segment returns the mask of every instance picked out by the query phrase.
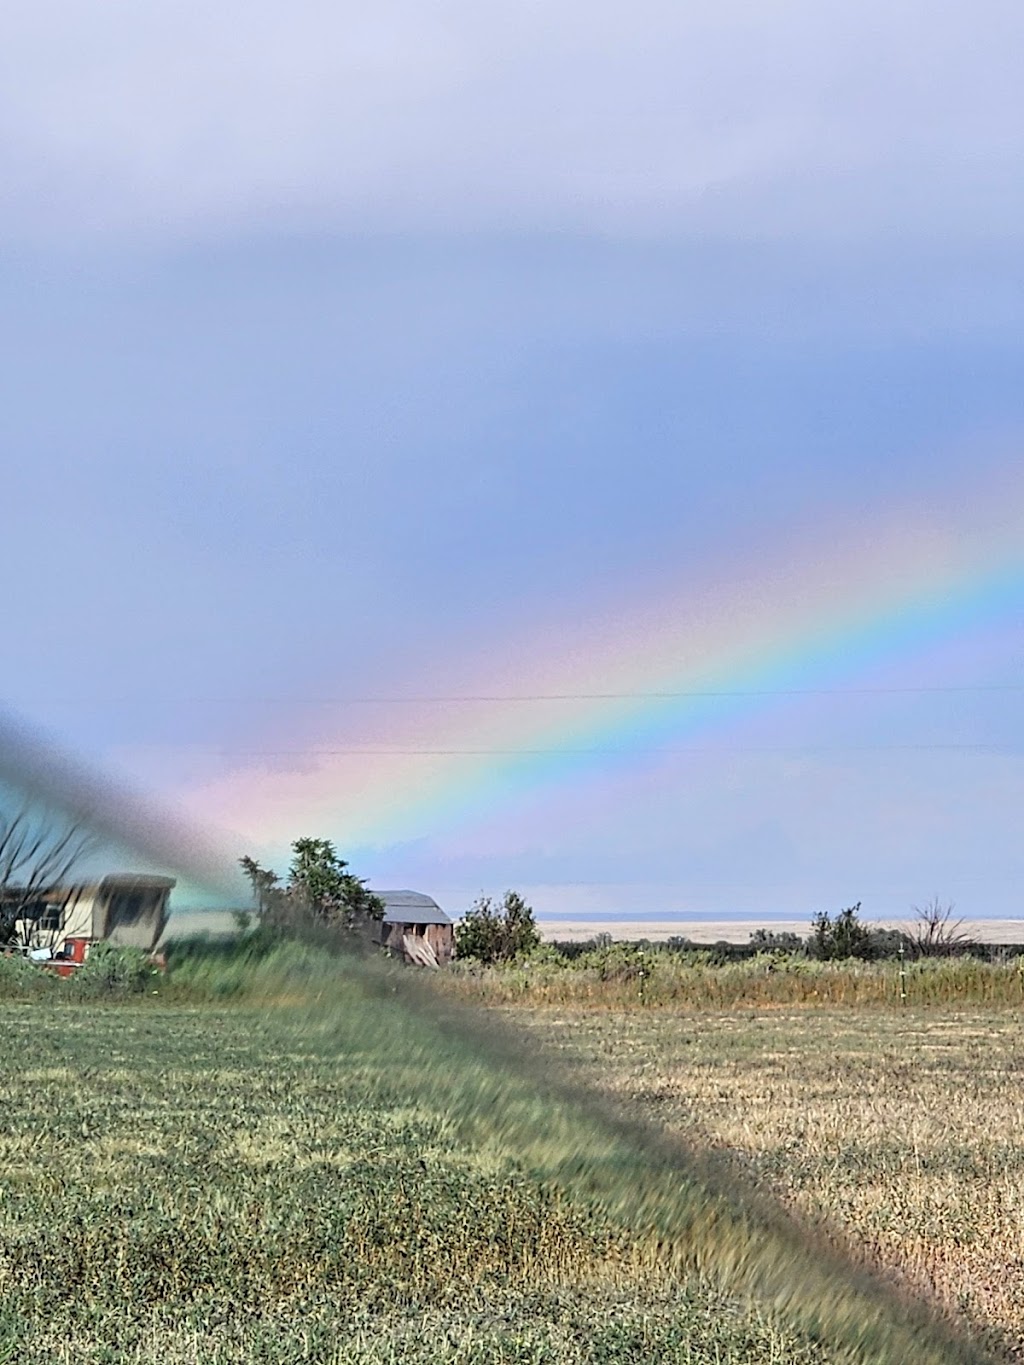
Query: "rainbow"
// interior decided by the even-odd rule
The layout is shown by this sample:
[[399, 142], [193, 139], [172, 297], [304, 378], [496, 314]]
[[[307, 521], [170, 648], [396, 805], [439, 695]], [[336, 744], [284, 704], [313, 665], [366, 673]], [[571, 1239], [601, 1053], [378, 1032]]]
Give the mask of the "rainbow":
[[191, 795], [192, 809], [240, 831], [256, 848], [277, 853], [297, 831], [329, 835], [347, 850], [378, 848], [436, 836], [567, 781], [628, 766], [652, 751], [694, 745], [777, 702], [778, 695], [847, 686], [873, 668], [912, 660], [936, 645], [1006, 620], [1024, 604], [1024, 496], [1005, 490], [949, 501], [944, 516], [902, 506], [863, 524], [748, 557], [743, 565], [721, 565], [698, 582], [679, 583], [595, 620], [562, 624], [501, 646], [498, 667], [492, 650], [466, 651], [440, 686], [463, 701], [398, 696], [381, 704], [330, 708], [314, 742], [255, 758]]

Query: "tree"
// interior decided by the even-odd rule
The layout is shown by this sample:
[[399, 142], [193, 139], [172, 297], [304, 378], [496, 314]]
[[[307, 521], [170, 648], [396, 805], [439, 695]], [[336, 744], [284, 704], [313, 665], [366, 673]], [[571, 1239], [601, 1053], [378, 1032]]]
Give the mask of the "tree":
[[917, 922], [912, 938], [915, 950], [922, 956], [949, 955], [963, 949], [969, 941], [967, 934], [962, 931], [963, 919], [953, 919], [955, 903], [943, 904], [936, 895], [922, 907], [912, 906]]
[[296, 928], [302, 920], [351, 932], [370, 922], [381, 920], [385, 908], [382, 900], [369, 891], [364, 881], [346, 870], [348, 865], [329, 840], [305, 837], [291, 844], [293, 856], [284, 884], [277, 874], [250, 857], [240, 858], [240, 864], [252, 887], [261, 922], [283, 930]]
[[282, 893], [278, 874], [268, 869], [264, 869], [257, 861], [248, 856], [244, 856], [238, 861], [252, 888], [257, 913], [262, 916], [273, 906]]
[[808, 942], [808, 949], [812, 956], [822, 960], [853, 958], [869, 959], [875, 955], [870, 929], [860, 920], [861, 902], [839, 912], [833, 920], [826, 912], [821, 912], [814, 917], [812, 934]]
[[456, 956], [474, 958], [486, 964], [506, 962], [528, 953], [540, 945], [540, 936], [535, 923], [533, 910], [516, 891], [508, 890], [498, 905], [488, 896], [479, 897], [457, 926], [455, 932]]
[[380, 921], [385, 908], [383, 901], [368, 890], [364, 881], [346, 871], [348, 863], [339, 857], [332, 843], [325, 839], [303, 838], [293, 842], [292, 849], [294, 855], [288, 874], [288, 892], [290, 896], [300, 898], [315, 918], [351, 930], [368, 921]]
[[12, 816], [0, 814], [0, 944], [17, 943], [24, 948], [48, 933], [52, 942], [60, 932], [67, 912], [80, 895], [80, 889], [68, 884], [68, 878], [76, 866], [95, 844], [92, 836], [76, 821], [69, 821], [23, 806]]

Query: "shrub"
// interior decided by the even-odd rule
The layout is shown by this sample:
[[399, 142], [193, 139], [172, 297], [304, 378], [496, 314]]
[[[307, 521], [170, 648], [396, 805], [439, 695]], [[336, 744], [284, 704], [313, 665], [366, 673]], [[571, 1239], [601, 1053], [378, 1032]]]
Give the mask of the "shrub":
[[871, 932], [860, 918], [861, 902], [839, 912], [833, 919], [824, 911], [814, 917], [812, 934], [808, 942], [808, 949], [811, 955], [821, 960], [834, 960], [852, 957], [867, 960], [874, 956]]
[[495, 904], [490, 897], [481, 895], [456, 927], [455, 942], [457, 957], [474, 958], [486, 964], [511, 961], [517, 957], [528, 954], [539, 946], [540, 940], [532, 909], [517, 892], [508, 890], [499, 904]]
[[911, 940], [918, 956], [945, 956], [969, 950], [970, 946], [968, 935], [962, 931], [963, 919], [953, 919], [955, 906], [953, 902], [943, 903], [936, 895], [922, 907], [912, 906], [918, 924]]
[[105, 941], [92, 944], [85, 962], [67, 982], [73, 994], [90, 997], [103, 996], [123, 996], [143, 993], [154, 979], [156, 970], [146, 953], [137, 948], [118, 946]]
[[801, 953], [804, 951], [804, 941], [797, 933], [759, 928], [749, 937], [749, 946], [759, 953], [768, 952]]
[[664, 942], [664, 949], [669, 952], [687, 952], [696, 949], [699, 945], [696, 944], [686, 936], [671, 936]]
[[58, 984], [55, 976], [45, 969], [31, 962], [20, 953], [1, 953], [0, 958], [0, 999], [14, 999], [21, 1000], [42, 995], [52, 990]]
[[536, 947], [530, 950], [528, 963], [526, 964], [534, 968], [541, 967], [549, 967], [557, 969], [569, 968], [570, 959], [561, 952], [558, 945], [551, 943], [539, 943]]
[[595, 948], [579, 959], [575, 965], [580, 968], [594, 970], [600, 981], [623, 983], [642, 979], [648, 975], [651, 967], [648, 958], [639, 946], [622, 941]]
[[871, 956], [880, 959], [890, 959], [899, 957], [902, 953], [907, 956], [916, 956], [915, 947], [912, 939], [898, 929], [874, 928], [870, 930]]

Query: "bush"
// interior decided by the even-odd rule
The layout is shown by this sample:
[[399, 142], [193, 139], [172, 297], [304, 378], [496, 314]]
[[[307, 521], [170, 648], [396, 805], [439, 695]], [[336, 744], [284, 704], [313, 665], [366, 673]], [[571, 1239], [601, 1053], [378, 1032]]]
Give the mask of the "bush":
[[621, 983], [643, 980], [650, 972], [651, 964], [642, 949], [630, 943], [618, 942], [595, 948], [579, 959], [574, 965], [578, 968], [594, 970], [600, 981]]
[[757, 953], [774, 952], [797, 954], [804, 952], [805, 948], [804, 940], [796, 933], [785, 931], [777, 931], [760, 928], [750, 935], [749, 944]]
[[871, 931], [860, 919], [861, 902], [841, 911], [833, 919], [824, 911], [814, 917], [812, 934], [808, 942], [808, 950], [812, 956], [821, 960], [835, 960], [851, 958], [866, 960], [873, 958], [875, 954]]
[[1, 953], [0, 958], [0, 999], [10, 999], [21, 1000], [43, 995], [54, 989], [57, 984], [57, 979], [53, 973], [31, 962], [20, 953]]
[[474, 958], [486, 964], [511, 961], [536, 949], [540, 943], [540, 936], [536, 926], [532, 909], [517, 892], [508, 890], [499, 904], [495, 904], [487, 895], [478, 899], [456, 927], [455, 934], [456, 956], [463, 958]]
[[156, 969], [146, 953], [137, 948], [118, 946], [105, 941], [100, 941], [92, 944], [85, 962], [67, 982], [73, 994], [89, 997], [139, 995], [148, 988], [156, 976]]
[[670, 936], [665, 941], [663, 946], [665, 951], [674, 953], [683, 952], [688, 952], [696, 950], [699, 946], [685, 936]]
[[879, 959], [890, 959], [897, 958], [902, 954], [909, 958], [917, 955], [914, 942], [908, 935], [897, 929], [875, 928], [869, 931], [873, 957]]
[[962, 931], [963, 919], [953, 919], [955, 906], [953, 902], [943, 903], [936, 895], [922, 907], [912, 906], [917, 920], [917, 927], [911, 941], [917, 956], [948, 956], [959, 952], [970, 951], [971, 946], [967, 934]]
[[533, 968], [546, 967], [557, 969], [569, 969], [571, 960], [561, 952], [557, 944], [543, 942], [529, 951], [527, 965]]

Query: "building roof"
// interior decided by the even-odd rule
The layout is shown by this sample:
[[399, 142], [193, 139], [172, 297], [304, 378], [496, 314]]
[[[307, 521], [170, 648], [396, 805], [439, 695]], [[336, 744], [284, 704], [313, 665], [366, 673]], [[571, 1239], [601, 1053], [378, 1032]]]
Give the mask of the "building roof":
[[416, 924], [452, 924], [451, 920], [430, 896], [410, 890], [374, 891], [385, 904], [383, 923]]
[[[172, 890], [176, 884], [175, 878], [147, 873], [114, 873], [95, 879], [43, 885], [33, 888], [31, 899], [37, 901], [66, 897], [72, 894], [79, 896], [117, 890]], [[20, 901], [25, 898], [26, 887], [17, 884], [10, 883], [0, 886], [0, 901]]]
[[176, 879], [171, 877], [146, 873], [112, 873], [103, 877], [99, 884], [102, 889], [150, 889], [155, 890], [162, 889], [171, 890], [176, 886]]

